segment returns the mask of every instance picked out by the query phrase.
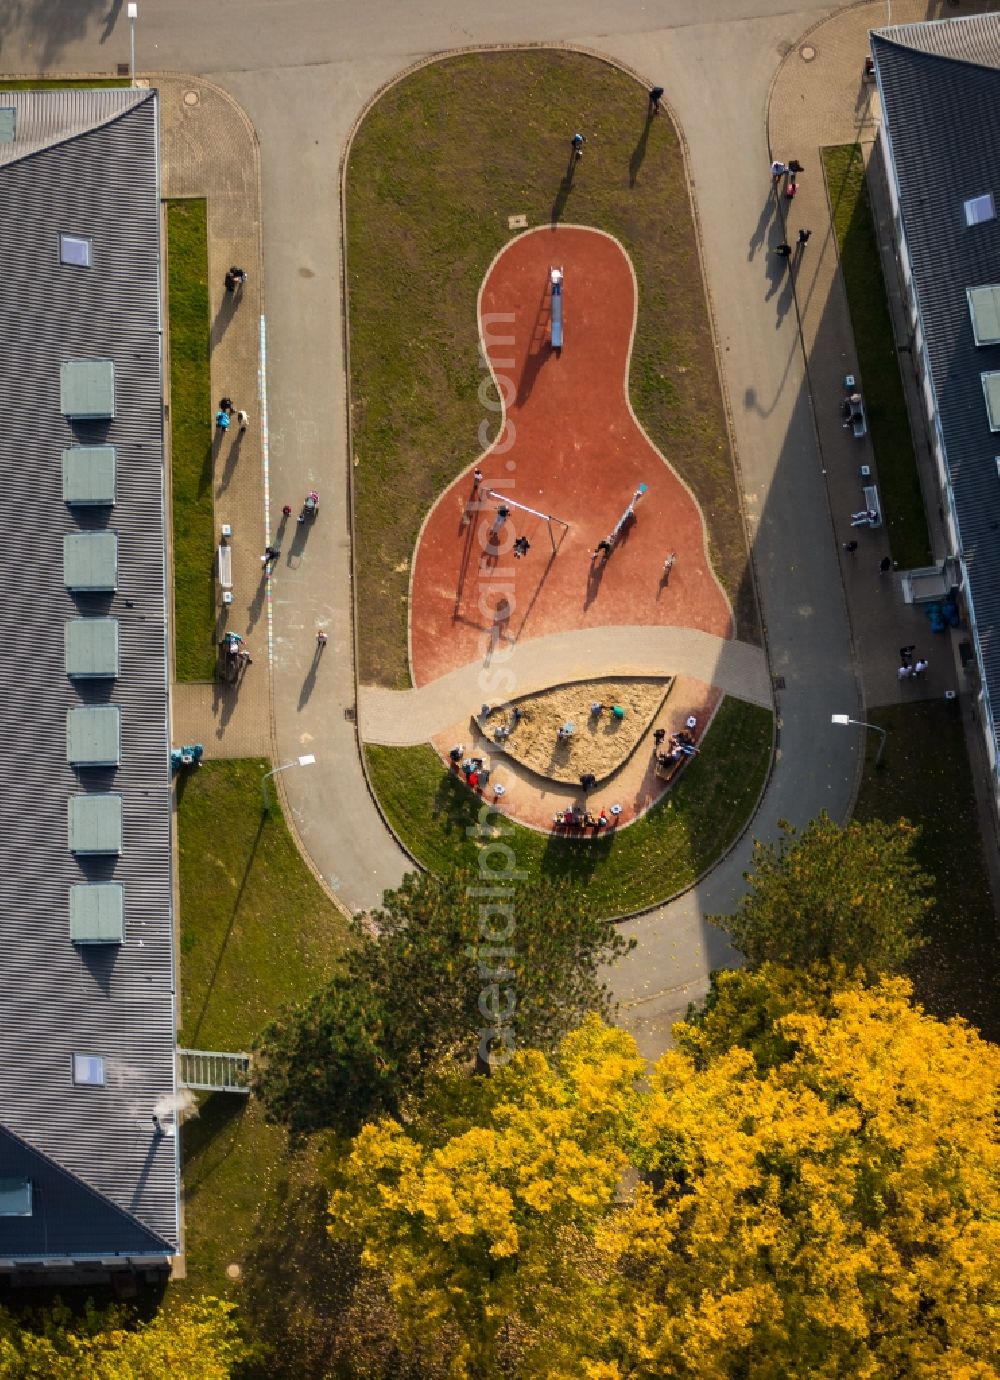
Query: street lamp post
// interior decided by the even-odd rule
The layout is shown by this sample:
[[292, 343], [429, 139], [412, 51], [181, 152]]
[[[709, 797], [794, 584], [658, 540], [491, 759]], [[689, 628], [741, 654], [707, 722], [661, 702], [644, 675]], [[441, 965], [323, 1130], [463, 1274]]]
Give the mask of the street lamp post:
[[294, 767], [304, 767], [314, 764], [316, 759], [312, 753], [300, 756], [294, 760], [274, 768], [263, 775], [261, 783], [262, 787], [263, 809], [266, 814], [269, 809], [269, 800], [267, 788], [267, 780], [279, 773]]
[[878, 769], [882, 764], [887, 738], [887, 730], [877, 725], [863, 721], [856, 720], [845, 714], [831, 714], [832, 723], [844, 726], [851, 725], [864, 727], [875, 731], [881, 735], [874, 766]]
[[135, 23], [138, 13], [138, 5], [131, 0], [127, 5], [127, 16], [130, 22], [130, 81], [133, 86], [135, 82]]

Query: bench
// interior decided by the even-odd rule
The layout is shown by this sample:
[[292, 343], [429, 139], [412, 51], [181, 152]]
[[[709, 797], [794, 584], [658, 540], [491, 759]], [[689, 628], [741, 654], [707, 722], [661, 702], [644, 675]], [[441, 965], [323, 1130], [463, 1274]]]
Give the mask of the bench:
[[[225, 543], [221, 543], [218, 548], [217, 556], [218, 574], [219, 582], [223, 592], [223, 602], [232, 602], [232, 547]], [[231, 596], [229, 600], [225, 597], [227, 593]]]
[[562, 308], [563, 304], [562, 289], [563, 274], [561, 269], [551, 269], [550, 273], [551, 295], [551, 344], [553, 349], [561, 351], [563, 344], [563, 319]]
[[865, 509], [870, 513], [876, 514], [874, 520], [870, 520], [868, 525], [872, 528], [882, 527], [883, 517], [877, 485], [866, 485], [863, 491]]

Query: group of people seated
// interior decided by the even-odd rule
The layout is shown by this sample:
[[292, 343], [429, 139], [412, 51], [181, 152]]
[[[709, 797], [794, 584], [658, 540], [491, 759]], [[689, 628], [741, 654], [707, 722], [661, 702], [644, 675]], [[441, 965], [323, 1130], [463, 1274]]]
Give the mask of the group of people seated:
[[553, 825], [557, 828], [593, 828], [596, 832], [617, 823], [622, 807], [615, 803], [606, 811], [603, 807], [597, 815], [576, 805], [556, 813], [553, 817]]
[[480, 792], [490, 779], [490, 767], [482, 757], [478, 756], [464, 757], [465, 749], [464, 744], [459, 744], [450, 749], [449, 756], [454, 771], [461, 771], [469, 788]]
[[687, 727], [671, 734], [666, 748], [663, 741], [667, 738], [666, 729], [658, 728], [653, 734], [655, 758], [660, 768], [673, 769], [686, 758], [697, 754], [700, 750], [696, 747], [693, 730], [696, 726], [696, 721], [692, 715], [687, 721]]

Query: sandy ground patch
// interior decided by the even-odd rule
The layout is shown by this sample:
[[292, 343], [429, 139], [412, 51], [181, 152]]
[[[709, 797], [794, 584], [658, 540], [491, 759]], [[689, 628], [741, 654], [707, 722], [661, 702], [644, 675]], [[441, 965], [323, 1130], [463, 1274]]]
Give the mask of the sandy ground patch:
[[[521, 697], [480, 723], [485, 737], [503, 743], [507, 756], [537, 774], [560, 782], [578, 783], [582, 774], [590, 773], [602, 782], [629, 758], [659, 712], [671, 687], [670, 677], [601, 679], [576, 683]], [[569, 736], [560, 737], [560, 728], [573, 726]], [[624, 710], [623, 718], [616, 715], [613, 708]], [[592, 705], [602, 706], [597, 714], [592, 711]]]

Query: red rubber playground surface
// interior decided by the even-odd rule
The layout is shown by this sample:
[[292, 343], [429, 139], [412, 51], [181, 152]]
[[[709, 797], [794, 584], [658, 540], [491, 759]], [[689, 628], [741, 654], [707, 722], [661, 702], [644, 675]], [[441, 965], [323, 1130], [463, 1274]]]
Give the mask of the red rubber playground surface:
[[[681, 625], [729, 638], [733, 631], [730, 605], [708, 562], [704, 523], [693, 497], [636, 423], [627, 402], [627, 375], [635, 309], [635, 283], [628, 259], [617, 242], [594, 230], [560, 227], [521, 235], [502, 251], [488, 273], [480, 298], [480, 324], [491, 366], [506, 402], [505, 427], [493, 449], [482, 457], [483, 490], [496, 490], [502, 496], [473, 498], [472, 467], [441, 496], [425, 523], [415, 553], [411, 591], [411, 663], [414, 683], [419, 686], [516, 641], [560, 631], [606, 625]], [[553, 265], [564, 268], [564, 343], [560, 353], [551, 349], [549, 271]], [[611, 533], [641, 483], [649, 486], [609, 560], [591, 560], [597, 542]], [[498, 504], [506, 498], [562, 520], [551, 523], [515, 509], [491, 539]], [[516, 560], [512, 544], [523, 535], [531, 544], [527, 556]], [[672, 550], [677, 556], [668, 583], [662, 579], [664, 559]], [[484, 403], [484, 419], [495, 417], [495, 394], [484, 386], [479, 396], [493, 399], [494, 412]]]

